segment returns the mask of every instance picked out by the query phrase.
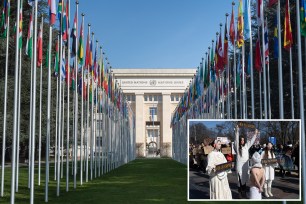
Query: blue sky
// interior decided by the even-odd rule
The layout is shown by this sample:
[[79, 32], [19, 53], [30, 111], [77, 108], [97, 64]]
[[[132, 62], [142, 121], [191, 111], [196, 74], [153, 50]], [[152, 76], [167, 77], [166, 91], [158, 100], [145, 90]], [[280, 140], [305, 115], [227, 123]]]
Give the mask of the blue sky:
[[204, 124], [208, 129], [215, 129], [217, 125], [220, 125], [224, 123], [226, 121], [190, 121], [189, 127], [190, 126], [191, 126], [195, 124], [200, 123]]
[[[211, 40], [215, 39], [216, 33], [220, 29], [219, 24], [225, 24], [225, 13], [231, 14], [232, 5], [232, 1], [222, 0], [206, 1], [208, 0], [79, 0], [79, 14], [85, 12], [85, 25], [91, 23], [95, 38], [101, 43], [110, 63], [113, 68], [196, 68], [207, 50], [208, 46], [211, 46]], [[71, 23], [73, 20], [75, 6], [74, 1], [71, 1]], [[235, 0], [236, 4], [234, 8], [235, 15], [237, 13], [238, 5], [238, 0]], [[86, 27], [85, 36], [87, 36], [87, 25]]]

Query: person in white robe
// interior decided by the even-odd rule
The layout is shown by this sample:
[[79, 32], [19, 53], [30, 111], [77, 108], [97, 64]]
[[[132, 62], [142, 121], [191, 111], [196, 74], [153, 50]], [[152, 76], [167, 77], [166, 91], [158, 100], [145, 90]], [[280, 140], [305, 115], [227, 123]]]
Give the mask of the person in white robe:
[[250, 170], [250, 196], [249, 198], [253, 200], [261, 200], [262, 198], [263, 187], [265, 183], [265, 171], [261, 163], [261, 155], [257, 152], [255, 152], [252, 157], [252, 166]]
[[206, 170], [208, 174], [210, 177], [210, 199], [228, 200], [232, 199], [232, 194], [230, 189], [226, 171], [218, 172], [216, 172], [215, 167], [216, 169], [216, 165], [222, 164], [227, 162], [226, 158], [225, 157], [220, 151], [221, 147], [221, 141], [219, 140], [214, 142], [214, 150], [208, 154], [207, 161], [208, 159], [208, 164]]
[[[273, 163], [264, 166], [265, 170], [265, 176], [266, 178], [264, 188], [264, 193], [265, 197], [273, 197], [272, 190], [272, 181], [274, 180], [275, 174], [275, 167], [279, 166], [278, 165], [278, 163]], [[261, 154], [261, 159], [271, 159], [276, 158], [274, 153], [272, 149], [272, 143], [268, 142], [265, 149]]]
[[[238, 150], [237, 154], [236, 170], [238, 177], [238, 190], [241, 196], [242, 197], [246, 197], [246, 184], [249, 179], [249, 173], [248, 175], [249, 169], [249, 162], [248, 164], [249, 158], [249, 150], [250, 148], [254, 143], [256, 139], [257, 133], [258, 135], [258, 130], [256, 129], [254, 134], [251, 139], [246, 142], [245, 138], [239, 135], [239, 127], [237, 124], [236, 129], [236, 138], [239, 138], [239, 144], [238, 148], [236, 147], [235, 146], [235, 150], [239, 149]], [[236, 146], [237, 142], [235, 145]]]

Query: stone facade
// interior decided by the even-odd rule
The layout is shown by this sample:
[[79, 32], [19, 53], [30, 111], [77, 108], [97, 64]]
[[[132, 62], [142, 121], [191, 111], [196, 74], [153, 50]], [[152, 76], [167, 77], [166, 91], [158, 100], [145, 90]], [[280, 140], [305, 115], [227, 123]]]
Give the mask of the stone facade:
[[143, 157], [147, 157], [156, 155], [156, 151], [160, 152], [161, 156], [166, 156], [171, 157], [172, 147], [172, 132], [170, 125], [172, 114], [195, 73], [197, 69], [112, 69], [114, 77], [127, 98], [136, 117], [136, 149], [137, 156]]

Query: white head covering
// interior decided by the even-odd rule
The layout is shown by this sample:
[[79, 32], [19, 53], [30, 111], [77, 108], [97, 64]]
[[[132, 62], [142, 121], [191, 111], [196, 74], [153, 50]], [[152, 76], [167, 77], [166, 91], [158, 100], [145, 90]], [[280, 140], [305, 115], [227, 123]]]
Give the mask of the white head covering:
[[252, 157], [252, 161], [253, 165], [252, 167], [262, 167], [261, 161], [261, 157], [259, 153], [257, 152], [255, 152]]

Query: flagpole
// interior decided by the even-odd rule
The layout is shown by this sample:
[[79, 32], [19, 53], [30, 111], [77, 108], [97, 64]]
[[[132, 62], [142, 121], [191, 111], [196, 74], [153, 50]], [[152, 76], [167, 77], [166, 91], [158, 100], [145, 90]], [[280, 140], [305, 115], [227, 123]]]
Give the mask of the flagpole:
[[284, 111], [283, 104], [283, 85], [282, 68], [282, 57], [281, 40], [281, 31], [280, 10], [280, 0], [278, 0], [277, 12], [277, 16], [278, 32], [278, 45], [279, 43], [278, 50], [279, 55], [278, 58], [278, 72], [279, 90], [279, 111], [280, 115], [279, 118], [282, 119], [284, 118], [284, 114], [283, 109]]
[[[297, 28], [297, 42], [298, 48], [298, 67], [299, 73], [298, 71], [299, 81], [299, 93], [300, 109], [301, 129], [301, 142], [302, 162], [302, 166], [304, 167], [305, 165], [305, 127], [304, 108], [304, 98], [303, 93], [304, 95], [303, 84], [303, 79], [302, 60], [302, 55], [301, 42], [300, 15], [300, 10], [299, 0], [296, 0], [296, 8]], [[305, 183], [305, 177], [303, 180], [302, 178], [304, 195], [306, 194]], [[303, 172], [302, 171], [302, 175], [304, 175], [306, 174], [306, 170], [305, 168], [302, 168]], [[305, 199], [304, 202], [305, 204]]]
[[19, 53], [18, 53], [20, 58], [18, 64], [19, 73], [18, 78], [18, 101], [17, 124], [17, 142], [16, 140], [17, 145], [16, 148], [17, 146], [16, 166], [16, 190], [14, 191], [18, 192], [19, 174], [19, 158], [20, 152], [19, 148], [20, 144], [20, 108], [21, 90], [21, 78], [22, 60], [22, 22], [23, 16], [22, 18], [23, 5], [21, 1], [20, 3], [20, 14], [19, 18], [20, 20], [18, 29], [17, 27], [15, 28], [19, 30], [18, 31], [18, 36], [16, 36], [16, 39], [18, 39]]
[[269, 63], [268, 61], [267, 68], [267, 73], [268, 77], [267, 75], [268, 81], [268, 100], [269, 114], [269, 118], [270, 120], [272, 118], [271, 111], [272, 113], [271, 108], [270, 91], [270, 76], [269, 71], [270, 65], [269, 67]]
[[[93, 166], [94, 158], [93, 160], [94, 154], [93, 149], [94, 131], [94, 113], [93, 109], [94, 109], [93, 103], [94, 103], [93, 99], [94, 91], [94, 81], [92, 71], [94, 70], [90, 70], [91, 69], [93, 69], [92, 66], [89, 68], [89, 73], [90, 71], [91, 73], [91, 128], [90, 145], [90, 180], [94, 179], [93, 178]], [[94, 42], [94, 32], [92, 32], [92, 42]], [[92, 43], [91, 46], [93, 47]], [[91, 51], [92, 53], [92, 50]]]
[[262, 99], [261, 84], [261, 71], [257, 74], [259, 74], [259, 107], [260, 111], [259, 109], [260, 113], [260, 119], [262, 119]]
[[49, 153], [50, 139], [51, 111], [51, 68], [51, 62], [52, 56], [51, 58], [52, 42], [52, 28], [53, 28], [51, 23], [50, 21], [49, 30], [49, 37], [48, 54], [49, 58], [48, 59], [48, 82], [47, 109], [47, 128], [46, 147], [46, 166], [45, 173], [46, 171], [45, 182], [45, 202], [48, 202], [48, 192], [49, 174], [49, 158], [50, 154]]
[[[15, 81], [14, 100], [14, 121], [12, 147], [12, 158], [11, 169], [12, 173], [11, 182], [11, 196], [10, 200], [12, 204], [15, 202], [15, 177], [16, 173], [15, 170], [16, 160], [15, 162], [16, 156], [16, 150], [17, 130], [17, 123], [18, 95], [18, 82], [19, 76], [18, 78], [19, 72], [19, 68], [18, 70], [19, 64], [19, 57], [18, 53], [19, 49], [19, 41], [18, 37], [19, 29], [16, 29], [16, 41], [15, 54], [16, 52], [15, 59]], [[20, 0], [18, 0], [17, 3], [17, 28], [19, 28], [20, 18], [19, 20], [20, 12]], [[9, 33], [8, 32], [7, 37], [9, 37]], [[4, 176], [3, 173], [2, 176]]]
[[[227, 106], [227, 119], [230, 119], [230, 93], [229, 86], [230, 88], [229, 81], [229, 59], [228, 54], [227, 54], [226, 59], [226, 71], [227, 75], [226, 73], [227, 90], [227, 104], [226, 102]], [[225, 29], [226, 29], [226, 33], [228, 33], [227, 29], [228, 30], [227, 26], [228, 18], [229, 14], [227, 13], [225, 14], [226, 18], [226, 22], [225, 26], [226, 25]], [[228, 52], [228, 48], [227, 47], [227, 52], [225, 53], [229, 53]], [[225, 52], [225, 48], [224, 47], [224, 52]], [[228, 40], [228, 37], [227, 38]]]
[[260, 16], [262, 24], [261, 27], [262, 25], [262, 45], [263, 49], [262, 56], [263, 75], [264, 89], [263, 93], [264, 95], [264, 111], [265, 119], [267, 119], [268, 118], [267, 113], [267, 104], [266, 95], [267, 91], [266, 84], [266, 74], [265, 57], [265, 53], [264, 49], [265, 51], [264, 32], [264, 18], [263, 14], [264, 16], [263, 7], [263, 1], [262, 4], [260, 8]]
[[[33, 115], [32, 117], [33, 103], [33, 62], [33, 45], [31, 42], [31, 53], [27, 53], [31, 55], [31, 79], [30, 96], [30, 114], [29, 131], [29, 146], [28, 163], [28, 188], [30, 188], [31, 174], [31, 158], [32, 144], [31, 139], [32, 141], [32, 121]], [[31, 22], [32, 20], [31, 25], [32, 27], [30, 39], [32, 37], [33, 39], [33, 29], [34, 25], [33, 24], [34, 8], [32, 6], [32, 11], [31, 18], [32, 16]]]
[[[18, 87], [18, 114], [17, 119], [18, 117], [17, 128], [17, 146], [16, 166], [16, 192], [18, 192], [19, 174], [19, 158], [20, 152], [19, 148], [20, 144], [20, 110], [21, 92], [21, 77], [22, 71], [21, 73], [22, 67], [22, 47], [20, 47], [19, 53], [20, 57], [19, 64]], [[22, 8], [21, 9], [22, 11]]]
[[240, 107], [240, 119], [243, 119], [244, 118], [243, 107], [243, 101], [242, 97], [244, 96], [242, 96], [243, 88], [242, 90], [243, 82], [242, 85], [240, 80], [240, 87], [239, 85], [240, 90], [239, 95], [240, 93], [240, 99], [239, 103]]
[[[10, 32], [9, 19], [10, 19], [8, 14], [6, 14], [7, 16], [7, 20], [6, 47], [6, 54], [5, 73], [5, 78], [4, 97], [4, 108], [3, 125], [3, 129], [2, 148], [2, 155], [1, 180], [1, 197], [4, 197], [4, 179], [5, 161], [6, 142], [7, 128], [7, 92], [8, 74], [8, 66], [9, 60], [8, 62], [9, 54], [9, 40]], [[7, 2], [9, 5], [10, 7], [10, 3]]]
[[[61, 178], [63, 178], [63, 174], [64, 170], [63, 166], [64, 160], [64, 137], [65, 131], [64, 133], [65, 116], [65, 79], [66, 81], [65, 77], [62, 81], [63, 84], [62, 89], [62, 100], [61, 98], [62, 106], [62, 111], [61, 132], [61, 159], [60, 163], [61, 169]], [[65, 61], [63, 66], [66, 68], [66, 61]], [[65, 57], [65, 50], [64, 48], [63, 57]], [[68, 75], [64, 76], [67, 77], [67, 76]], [[64, 46], [66, 49], [65, 45]]]
[[294, 101], [293, 86], [293, 80], [292, 65], [292, 48], [290, 45], [290, 83], [291, 87], [290, 85], [291, 89], [291, 109], [292, 119], [294, 119]]
[[63, 153], [60, 150], [61, 146], [61, 138], [62, 130], [61, 132], [62, 120], [62, 102], [61, 104], [62, 96], [62, 77], [63, 55], [63, 51], [62, 32], [63, 15], [63, 11], [61, 14], [60, 22], [61, 20], [60, 27], [61, 25], [59, 36], [60, 34], [60, 54], [59, 61], [60, 59], [59, 76], [59, 87], [58, 92], [59, 90], [58, 105], [58, 141], [57, 150], [58, 148], [57, 155], [57, 191], [56, 195], [59, 196], [60, 194], [60, 169], [60, 152]]
[[[95, 156], [94, 160], [95, 164], [95, 179], [97, 176], [97, 157], [98, 159], [97, 154], [97, 109], [98, 103], [97, 92], [98, 88], [97, 77], [99, 76], [96, 76], [95, 79], [96, 80], [95, 87], [96, 102], [95, 109], [95, 113], [94, 117], [95, 121], [95, 132], [94, 136], [95, 140]], [[97, 54], [98, 40], [96, 40], [96, 48], [95, 52], [96, 64], [93, 70], [94, 72], [95, 75], [96, 73], [98, 68], [97, 61], [98, 59], [96, 58]]]
[[242, 115], [243, 119], [246, 119], [246, 89], [245, 85], [246, 87], [245, 72], [245, 45], [243, 42], [242, 49], [242, 64], [241, 62], [242, 66], [242, 81], [243, 79], [242, 84]]
[[[87, 114], [86, 112], [87, 116], [87, 129], [86, 133], [87, 137], [86, 141], [87, 139], [86, 143], [87, 141], [86, 148], [86, 182], [88, 182], [88, 140], [89, 136], [88, 138], [89, 122], [89, 88], [90, 82], [89, 75], [90, 71], [89, 69], [91, 68], [87, 67]], [[92, 25], [88, 24], [88, 36], [90, 36], [90, 26]]]
[[[54, 180], [56, 180], [57, 176], [57, 163], [58, 147], [57, 149], [58, 141], [58, 112], [59, 112], [58, 110], [59, 106], [58, 108], [59, 100], [59, 74], [58, 72], [57, 75], [57, 80], [56, 85], [57, 83], [56, 87], [57, 85], [56, 94], [56, 120], [55, 124], [56, 122], [56, 127], [55, 132], [56, 130], [55, 139], [55, 149], [54, 153], [55, 151], [54, 158], [55, 156], [54, 161], [55, 159], [54, 168]], [[58, 34], [58, 40], [57, 47], [59, 51], [59, 44], [58, 46], [59, 40], [59, 35], [61, 34]], [[54, 62], [57, 63], [59, 62]], [[57, 66], [59, 65], [54, 65]], [[59, 70], [57, 71], [59, 72]]]
[[[82, 186], [83, 182], [83, 153], [85, 154], [83, 146], [83, 142], [84, 128], [84, 123], [83, 119], [84, 115], [84, 105], [83, 101], [84, 97], [84, 85], [83, 87], [84, 81], [84, 66], [82, 63], [81, 68], [81, 76], [82, 74], [81, 83], [81, 140], [80, 163], [80, 183]], [[82, 18], [82, 29], [80, 35], [83, 35], [84, 23], [84, 18], [85, 14], [83, 13], [81, 14]]]
[[[54, 153], [55, 151], [54, 158], [54, 180], [56, 180], [57, 176], [57, 158], [58, 150], [57, 146], [58, 142], [57, 139], [58, 141], [58, 112], [59, 96], [59, 82], [58, 77], [60, 76], [57, 76], [57, 80], [56, 84], [57, 88], [56, 91], [56, 119], [55, 124], [56, 122], [56, 126], [55, 133], [56, 131], [55, 138], [55, 148]], [[59, 41], [59, 35], [58, 37], [58, 43]], [[59, 49], [58, 45], [57, 46]], [[57, 74], [59, 74], [58, 72]]]
[[[252, 119], [255, 119], [255, 113], [254, 92], [254, 79], [253, 58], [253, 48], [252, 31], [252, 26], [250, 26], [250, 64], [251, 80], [251, 99], [252, 115]], [[251, 21], [250, 21], [250, 22], [251, 25]], [[251, 13], [250, 14], [251, 16]], [[249, 19], [250, 20], [252, 20], [250, 19]]]
[[[98, 153], [98, 157], [97, 155], [98, 145], [98, 141], [97, 137], [98, 135], [97, 131], [98, 125], [98, 115], [97, 117], [98, 111], [98, 104], [99, 106], [98, 95], [99, 80], [98, 69], [98, 60], [96, 57], [96, 68], [95, 73], [97, 74], [96, 77], [96, 95], [95, 118], [95, 122], [96, 126], [95, 127], [95, 179], [97, 176], [97, 170], [99, 175], [99, 165], [98, 167], [99, 151]], [[96, 51], [99, 46], [98, 45], [98, 40], [96, 40]], [[97, 56], [97, 54], [94, 55]]]
[[[235, 99], [234, 104], [234, 109], [235, 117], [233, 118], [237, 119], [237, 86], [236, 81], [237, 75], [236, 77], [237, 72], [235, 71], [237, 71], [236, 62], [236, 32], [235, 34], [233, 46], [233, 54], [234, 62], [233, 66], [234, 70], [234, 101]], [[234, 0], [232, 3], [232, 14], [233, 12], [233, 8], [235, 4]]]
[[34, 173], [35, 161], [34, 163], [35, 157], [35, 127], [36, 107], [36, 81], [37, 55], [36, 49], [37, 47], [37, 2], [38, 4], [37, 0], [35, 0], [35, 7], [34, 34], [34, 39], [33, 37], [34, 44], [34, 49], [33, 62], [33, 104], [32, 104], [34, 108], [33, 108], [32, 112], [33, 112], [32, 116], [32, 120], [33, 120], [31, 125], [32, 125], [32, 137], [31, 144], [32, 142], [31, 161], [31, 180], [30, 199], [30, 203], [33, 204], [34, 202]]
[[[70, 19], [70, 0], [68, 0], [68, 14], [65, 14], [69, 16], [67, 16], [68, 22], [66, 30], [67, 28], [67, 58], [68, 70], [66, 75], [67, 79], [67, 113], [66, 132], [67, 130], [66, 141], [66, 192], [70, 191], [69, 190], [69, 133], [70, 121], [69, 117], [70, 99], [70, 60], [70, 35], [69, 37], [70, 29], [70, 25], [69, 27]], [[74, 153], [75, 155], [75, 152]]]
[[[77, 139], [78, 131], [78, 95], [77, 91], [78, 83], [78, 67], [77, 56], [77, 52], [76, 50], [75, 63], [75, 88], [74, 92], [75, 90], [74, 96], [75, 94], [75, 111], [74, 134], [74, 189], [76, 189], [76, 183], [77, 165], [77, 151], [78, 137]], [[76, 2], [76, 34], [75, 47], [77, 50], [78, 44], [77, 32], [78, 26], [78, 4], [79, 4], [78, 0]], [[81, 127], [82, 129], [82, 125], [81, 123]]]
[[[41, 62], [40, 71], [40, 98], [39, 111], [40, 109], [39, 118], [39, 152], [38, 150], [39, 155], [37, 156], [39, 156], [38, 167], [38, 184], [40, 187], [41, 173], [41, 128], [42, 112], [42, 64]], [[42, 16], [41, 23], [41, 33], [43, 33], [43, 18]]]
[[[102, 117], [102, 109], [101, 105], [102, 101], [101, 102], [102, 96], [102, 88], [101, 84], [102, 80], [101, 69], [103, 69], [103, 65], [102, 67], [103, 61], [103, 55], [102, 46], [100, 46], [100, 58], [101, 66], [99, 70], [99, 74], [100, 78], [99, 83], [100, 88], [99, 93], [99, 106], [98, 104], [99, 110], [99, 178], [101, 175], [101, 168], [102, 170], [102, 175], [103, 173], [103, 162], [101, 160], [101, 152], [102, 146], [101, 148], [102, 138], [101, 133], [102, 127], [101, 128], [102, 121], [101, 115]], [[101, 166], [101, 162], [102, 164], [102, 169]], [[102, 157], [103, 159], [103, 154]]]

